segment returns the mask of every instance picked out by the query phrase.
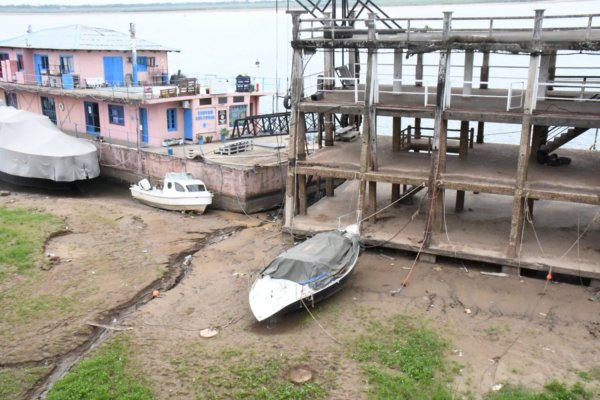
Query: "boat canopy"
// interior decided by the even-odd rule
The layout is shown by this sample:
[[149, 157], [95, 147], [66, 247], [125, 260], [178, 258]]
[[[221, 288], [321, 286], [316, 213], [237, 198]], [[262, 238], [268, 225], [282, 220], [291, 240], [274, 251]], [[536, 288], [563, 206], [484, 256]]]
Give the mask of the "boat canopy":
[[88, 141], [70, 136], [64, 133], [45, 116], [0, 105], [0, 171], [11, 175], [29, 178], [47, 179], [59, 182], [69, 182], [94, 178], [100, 175], [100, 169], [96, 146]]
[[314, 282], [320, 285], [327, 283], [330, 279], [324, 279], [328, 277], [333, 278], [349, 266], [353, 257], [359, 250], [359, 243], [358, 236], [348, 237], [341, 231], [329, 231], [318, 234], [283, 253], [275, 259], [262, 271], [261, 275], [267, 275], [274, 279], [283, 279], [295, 282], [303, 285], [307, 284], [312, 287]]

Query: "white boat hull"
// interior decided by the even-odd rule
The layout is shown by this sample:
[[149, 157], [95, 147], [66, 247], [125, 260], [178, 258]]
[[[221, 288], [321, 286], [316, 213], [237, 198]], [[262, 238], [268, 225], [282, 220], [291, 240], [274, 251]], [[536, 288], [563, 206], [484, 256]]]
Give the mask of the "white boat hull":
[[180, 211], [194, 211], [200, 214], [205, 213], [206, 207], [212, 203], [212, 194], [209, 192], [204, 192], [200, 195], [192, 197], [174, 197], [163, 195], [161, 191], [156, 189], [148, 190], [143, 190], [135, 185], [130, 188], [132, 197], [150, 206], [167, 210]]
[[[318, 281], [318, 277], [303, 283], [299, 283], [291, 280], [274, 278], [269, 275], [262, 275], [255, 281], [250, 290], [249, 297], [249, 303], [252, 313], [258, 321], [263, 321], [276, 315], [305, 307], [311, 306], [337, 292], [349, 277], [357, 262], [361, 250], [357, 247], [346, 264], [339, 266], [339, 271], [332, 276], [333, 279], [327, 279], [327, 284], [318, 286], [318, 290], [314, 288], [308, 283]], [[347, 232], [347, 237], [354, 236], [358, 238], [357, 232]]]

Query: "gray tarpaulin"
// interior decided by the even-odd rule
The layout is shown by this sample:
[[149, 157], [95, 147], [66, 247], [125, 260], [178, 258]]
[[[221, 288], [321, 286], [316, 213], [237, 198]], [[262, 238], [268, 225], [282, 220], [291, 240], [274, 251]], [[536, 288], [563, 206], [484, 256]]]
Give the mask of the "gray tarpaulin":
[[332, 278], [347, 267], [356, 253], [360, 251], [358, 236], [351, 239], [347, 237], [340, 231], [330, 231], [318, 234], [283, 253], [275, 259], [263, 270], [262, 275], [268, 275], [272, 278], [289, 280], [302, 284], [309, 284], [315, 281], [322, 282], [327, 276]]
[[45, 116], [20, 110], [10, 107], [0, 106], [0, 171], [12, 175], [21, 177], [47, 179], [59, 182], [69, 182], [98, 177], [100, 173], [97, 150], [93, 144], [85, 140], [72, 137], [64, 133]]

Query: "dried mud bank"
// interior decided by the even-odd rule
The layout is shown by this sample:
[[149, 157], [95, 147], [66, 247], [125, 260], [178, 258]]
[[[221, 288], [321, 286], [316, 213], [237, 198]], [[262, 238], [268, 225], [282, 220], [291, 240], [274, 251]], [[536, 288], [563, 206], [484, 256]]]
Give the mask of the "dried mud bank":
[[[254, 217], [213, 211], [198, 217], [160, 211], [133, 202], [127, 197], [108, 195], [84, 199], [21, 194], [0, 198], [0, 206], [35, 208], [63, 217], [72, 233], [52, 239], [45, 250], [59, 256], [61, 261], [43, 273], [46, 281], [32, 288], [29, 297], [40, 291], [63, 296], [76, 296], [79, 305], [74, 310], [47, 320], [27, 321], [23, 329], [3, 330], [0, 320], [0, 357], [8, 367], [27, 367], [34, 360], [46, 360], [54, 366], [63, 354], [78, 353], [95, 333], [99, 335], [108, 328], [87, 326], [88, 321], [125, 330], [113, 333], [128, 336], [132, 360], [152, 384], [157, 399], [194, 399], [203, 397], [202, 378], [212, 369], [228, 364], [222, 357], [233, 352], [253, 354], [252, 362], [260, 364], [261, 359], [287, 359], [309, 368], [316, 380], [329, 375], [332, 384], [326, 399], [366, 399], [367, 381], [359, 365], [348, 356], [348, 344], [369, 330], [372, 323], [389, 321], [398, 315], [425, 321], [451, 343], [448, 358], [462, 368], [454, 384], [459, 393], [471, 392], [478, 399], [498, 384], [509, 382], [537, 389], [555, 378], [568, 384], [578, 381], [578, 372], [600, 367], [600, 294], [596, 288], [573, 284], [548, 284], [543, 280], [524, 277], [498, 277], [481, 274], [485, 267], [474, 263], [439, 262], [435, 265], [419, 261], [408, 284], [398, 296], [389, 293], [398, 288], [413, 262], [411, 254], [377, 248], [365, 250], [345, 288], [312, 311], [317, 321], [302, 311], [265, 324], [257, 323], [248, 307], [248, 291], [255, 274], [271, 259], [291, 245], [290, 235], [282, 234], [279, 225]], [[208, 340], [201, 336], [202, 329], [220, 326], [219, 333]], [[44, 390], [42, 380], [36, 388], [18, 397], [33, 398]], [[159, 297], [149, 302], [154, 289], [162, 291]], [[343, 344], [333, 342], [323, 329]]]

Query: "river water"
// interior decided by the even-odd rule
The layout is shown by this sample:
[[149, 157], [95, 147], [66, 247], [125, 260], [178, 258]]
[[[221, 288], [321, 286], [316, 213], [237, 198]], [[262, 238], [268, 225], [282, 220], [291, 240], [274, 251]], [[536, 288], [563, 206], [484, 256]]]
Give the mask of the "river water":
[[[289, 43], [291, 38], [291, 17], [286, 12], [284, 1], [278, 8], [266, 9], [236, 9], [197, 11], [90, 13], [44, 13], [0, 14], [0, 40], [6, 39], [25, 34], [29, 25], [35, 30], [75, 24], [80, 24], [111, 29], [127, 33], [131, 22], [135, 23], [138, 37], [178, 49], [181, 51], [169, 55], [169, 74], [180, 70], [184, 74], [201, 78], [212, 75], [230, 79], [241, 73], [250, 74], [260, 84], [263, 90], [284, 92], [289, 85], [291, 50]], [[475, 4], [450, 4], [396, 7], [383, 7], [389, 16], [398, 18], [419, 17], [442, 17], [442, 11], [454, 11], [453, 17], [495, 16], [533, 16], [535, 9], [545, 9], [545, 15], [566, 15], [576, 13], [600, 13], [600, 1], [545, 1]], [[598, 66], [593, 55], [575, 55], [559, 58], [557, 74], [572, 75], [594, 74], [593, 69]], [[513, 57], [492, 54], [491, 64], [523, 67], [516, 69], [492, 69], [491, 73], [518, 79], [526, 79], [527, 56]], [[511, 125], [488, 124], [486, 128], [486, 141], [509, 143], [518, 143], [519, 126]], [[437, 69], [437, 55], [425, 55], [425, 76], [434, 82]], [[570, 143], [570, 147], [587, 148], [595, 141], [595, 130], [591, 130]], [[261, 103], [262, 112], [284, 111], [280, 103], [268, 98]], [[317, 56], [308, 63], [306, 69], [307, 74], [322, 70], [323, 63]], [[385, 133], [392, 126], [387, 119], [379, 121], [379, 130]], [[382, 53], [378, 62], [391, 64], [391, 55]], [[452, 65], [463, 63], [459, 55], [452, 60]], [[392, 73], [383, 66], [379, 68], [382, 75]], [[405, 61], [407, 66], [414, 64], [414, 57]], [[476, 56], [475, 65], [481, 62]], [[569, 71], [569, 67], [579, 67]]]

